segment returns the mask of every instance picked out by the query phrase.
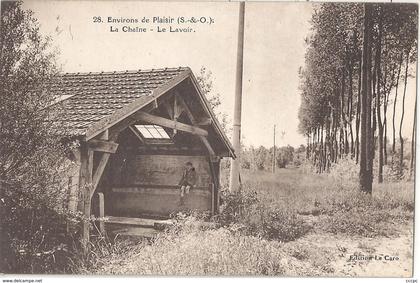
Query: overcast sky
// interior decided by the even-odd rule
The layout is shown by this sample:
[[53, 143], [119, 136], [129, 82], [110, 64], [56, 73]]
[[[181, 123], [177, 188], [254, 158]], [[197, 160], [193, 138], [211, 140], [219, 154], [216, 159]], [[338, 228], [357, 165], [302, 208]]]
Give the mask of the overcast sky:
[[[41, 32], [52, 37], [55, 45], [60, 51], [59, 59], [64, 72], [115, 71], [185, 66], [189, 66], [196, 75], [203, 65], [213, 73], [214, 91], [220, 93], [222, 101], [221, 110], [233, 118], [233, 111], [238, 23], [238, 3], [219, 2], [195, 3], [140, 2], [118, 1], [111, 2], [79, 1], [25, 1], [25, 7], [32, 9], [41, 24]], [[312, 11], [312, 3], [272, 3], [246, 3], [245, 28], [244, 74], [242, 128], [244, 144], [272, 146], [272, 135], [273, 125], [277, 124], [278, 134], [278, 145], [298, 145], [306, 141], [297, 131], [298, 121], [297, 114], [300, 103], [298, 69], [303, 66], [305, 49], [304, 40], [310, 29], [309, 21]], [[130, 26], [153, 28], [154, 32], [138, 33], [130, 33], [120, 31], [124, 24], [94, 23], [92, 18], [100, 16], [104, 22], [109, 17], [117, 18], [169, 17], [210, 17], [214, 19], [214, 24], [193, 25], [195, 32], [187, 33], [156, 33], [157, 24], [130, 24]], [[413, 107], [409, 106], [406, 123], [404, 130], [406, 137], [410, 135]], [[413, 105], [416, 84], [410, 83], [407, 105]], [[120, 32], [110, 32], [110, 26], [119, 28]], [[286, 134], [281, 138], [282, 130]], [[160, 27], [170, 27], [166, 24]]]

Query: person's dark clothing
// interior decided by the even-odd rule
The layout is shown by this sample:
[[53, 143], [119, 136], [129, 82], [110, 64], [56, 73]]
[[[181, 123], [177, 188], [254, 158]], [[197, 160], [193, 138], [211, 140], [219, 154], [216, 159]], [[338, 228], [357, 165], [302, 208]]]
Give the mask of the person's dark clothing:
[[184, 170], [182, 178], [180, 182], [179, 181], [179, 185], [183, 186], [184, 185], [188, 185], [192, 187], [195, 186], [197, 178], [196, 172], [194, 166], [193, 168]]

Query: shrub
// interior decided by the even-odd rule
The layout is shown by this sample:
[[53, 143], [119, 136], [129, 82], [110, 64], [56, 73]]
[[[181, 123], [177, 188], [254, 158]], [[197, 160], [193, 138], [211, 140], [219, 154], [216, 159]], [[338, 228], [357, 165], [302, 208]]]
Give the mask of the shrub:
[[406, 160], [403, 161], [403, 167], [401, 168], [399, 161], [399, 154], [396, 153], [393, 157], [392, 155], [387, 165], [384, 166], [383, 174], [384, 178], [385, 181], [390, 182], [396, 182], [404, 180], [408, 180], [410, 174], [409, 169], [406, 163]]
[[294, 212], [289, 210], [279, 209], [272, 209], [266, 212], [262, 221], [262, 226], [263, 236], [268, 239], [276, 239], [280, 240], [284, 242], [292, 241], [301, 237], [308, 233], [310, 231], [311, 227], [307, 224]]
[[349, 182], [353, 183], [358, 181], [359, 175], [359, 167], [354, 160], [347, 156], [339, 161], [338, 163], [333, 163], [328, 174], [331, 177], [335, 180], [339, 182]]
[[24, 194], [17, 195], [14, 191], [13, 198], [3, 196], [3, 200], [1, 204], [1, 214], [0, 218], [1, 234], [1, 243], [2, 259], [1, 268], [2, 272], [35, 273], [70, 273], [69, 266], [71, 254], [71, 250], [74, 245], [74, 234], [67, 232], [67, 224], [70, 217], [65, 211], [58, 211], [51, 208], [48, 203], [37, 201], [36, 205]]
[[215, 219], [220, 225], [243, 233], [247, 235], [257, 236], [272, 240], [279, 240], [284, 242], [291, 241], [303, 236], [310, 231], [311, 227], [302, 220], [294, 209], [289, 208], [279, 208], [268, 203], [263, 203], [258, 199], [256, 191], [248, 191], [231, 194], [226, 191], [223, 195], [224, 200], [221, 213]]
[[235, 193], [231, 193], [227, 190], [221, 191], [221, 204], [220, 213], [216, 217], [217, 222], [223, 226], [227, 226], [234, 223], [239, 223], [243, 219], [246, 214], [248, 209], [255, 205], [259, 202], [256, 192], [239, 191]]
[[324, 223], [322, 225], [323, 230], [336, 234], [341, 234], [354, 235], [366, 237], [385, 236], [396, 236], [396, 231], [389, 222], [389, 215], [383, 213], [383, 211], [378, 212], [366, 209], [364, 212], [352, 210], [345, 212], [337, 212]]

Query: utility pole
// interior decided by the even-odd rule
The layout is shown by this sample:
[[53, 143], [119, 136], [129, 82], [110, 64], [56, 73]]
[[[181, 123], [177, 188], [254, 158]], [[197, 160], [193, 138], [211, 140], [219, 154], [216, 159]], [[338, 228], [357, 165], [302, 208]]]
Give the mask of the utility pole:
[[273, 142], [273, 153], [272, 168], [272, 172], [275, 173], [276, 163], [276, 124], [274, 124]]
[[236, 158], [231, 160], [230, 182], [229, 187], [230, 192], [237, 192], [240, 188], [240, 181], [239, 172], [240, 164], [241, 146], [240, 142], [241, 130], [241, 115], [242, 93], [243, 67], [244, 33], [244, 26], [245, 4], [244, 2], [240, 2], [239, 9], [239, 20], [238, 37], [237, 56], [236, 77], [235, 98], [233, 126], [233, 141], [232, 143]]

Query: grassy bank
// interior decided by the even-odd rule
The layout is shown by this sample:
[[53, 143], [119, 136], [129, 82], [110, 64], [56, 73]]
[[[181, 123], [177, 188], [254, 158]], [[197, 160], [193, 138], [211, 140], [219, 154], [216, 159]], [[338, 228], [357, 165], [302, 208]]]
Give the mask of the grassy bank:
[[[414, 210], [414, 190], [413, 183], [405, 183], [375, 184], [373, 196], [369, 197], [357, 191], [357, 184], [350, 181], [339, 181], [333, 176], [317, 175], [295, 169], [283, 169], [274, 174], [267, 172], [243, 172], [242, 177], [244, 185], [241, 196], [225, 196], [224, 209], [212, 227], [202, 226], [198, 220], [193, 217], [186, 217], [174, 228], [160, 235], [151, 243], [131, 243], [125, 242], [111, 252], [103, 255], [99, 253], [94, 256], [82, 271], [86, 273], [111, 274], [207, 275], [285, 275], [289, 276], [302, 275], [310, 276], [323, 275], [346, 275], [343, 268], [348, 265], [343, 260], [350, 254], [374, 249], [375, 243], [387, 243], [387, 237], [396, 238], [403, 236], [410, 240], [408, 235], [412, 222]], [[404, 252], [408, 263], [411, 256], [409, 252]], [[320, 238], [324, 240], [315, 245]]]

